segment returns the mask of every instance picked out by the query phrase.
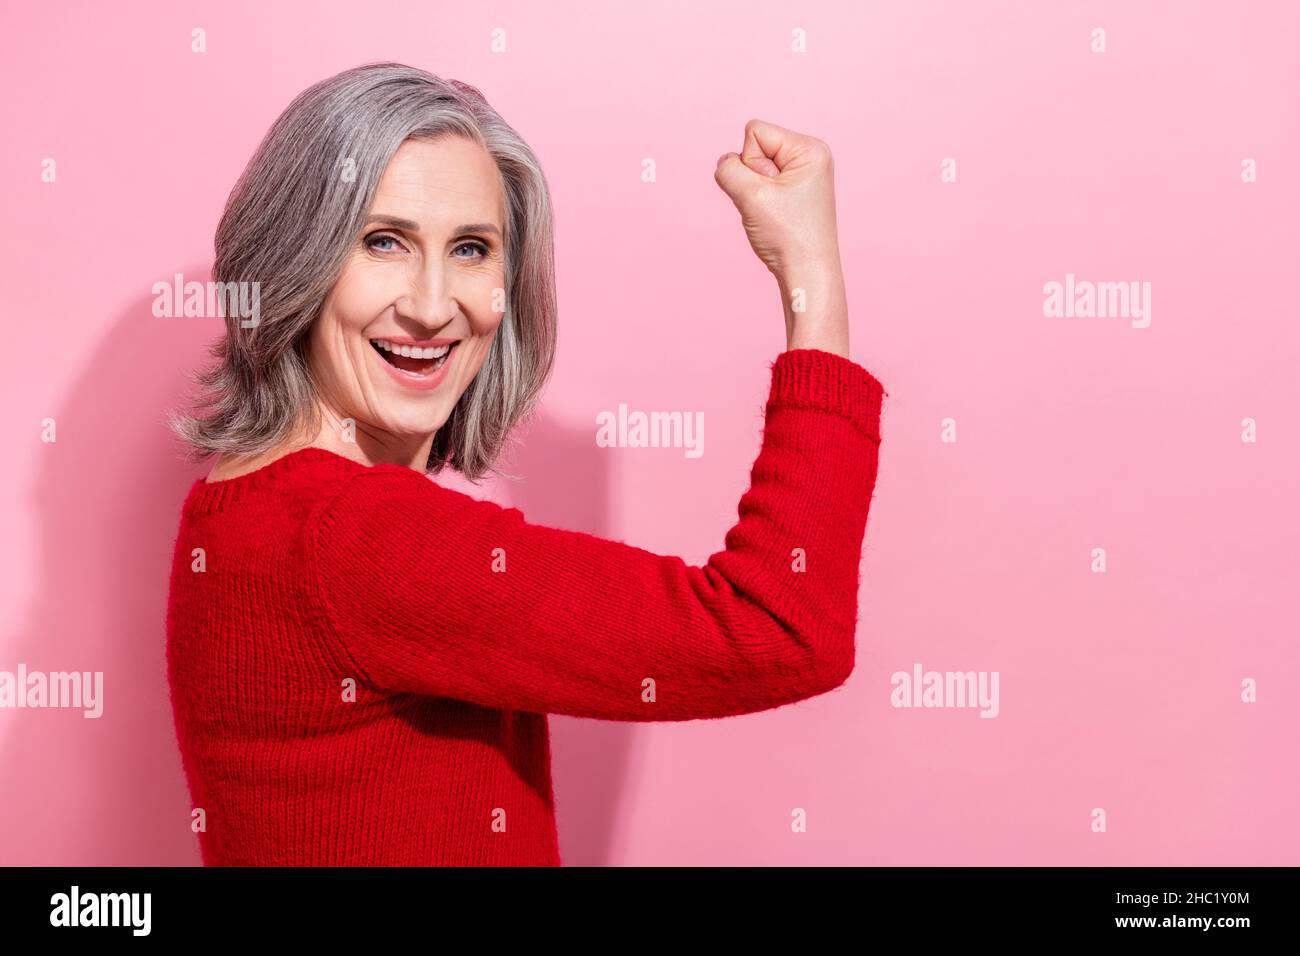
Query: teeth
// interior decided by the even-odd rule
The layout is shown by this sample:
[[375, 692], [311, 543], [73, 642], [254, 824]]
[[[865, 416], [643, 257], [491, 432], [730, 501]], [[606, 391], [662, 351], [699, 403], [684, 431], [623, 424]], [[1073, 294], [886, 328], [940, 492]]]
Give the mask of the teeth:
[[382, 349], [404, 357], [416, 358], [421, 360], [438, 359], [445, 357], [451, 349], [451, 344], [435, 347], [420, 348], [407, 345], [396, 345], [386, 340], [373, 340], [375, 345]]

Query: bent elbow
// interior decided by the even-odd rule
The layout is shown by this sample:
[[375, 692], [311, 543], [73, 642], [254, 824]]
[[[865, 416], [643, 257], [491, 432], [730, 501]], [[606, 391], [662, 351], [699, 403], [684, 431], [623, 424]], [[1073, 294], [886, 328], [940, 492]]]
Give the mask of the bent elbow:
[[778, 698], [767, 706], [779, 706], [806, 701], [828, 693], [843, 686], [854, 671], [855, 661], [854, 649], [850, 646], [820, 653], [810, 667], [802, 673], [797, 683], [786, 685]]
[[846, 639], [827, 648], [819, 658], [819, 665], [817, 671], [817, 693], [825, 693], [838, 688], [845, 684], [854, 671], [856, 662], [856, 650], [854, 636], [851, 632]]

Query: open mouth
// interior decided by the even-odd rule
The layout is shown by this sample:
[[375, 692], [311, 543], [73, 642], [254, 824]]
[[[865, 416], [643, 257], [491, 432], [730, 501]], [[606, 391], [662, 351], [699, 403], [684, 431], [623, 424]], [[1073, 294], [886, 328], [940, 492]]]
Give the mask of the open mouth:
[[396, 368], [413, 375], [426, 375], [436, 372], [446, 364], [455, 348], [460, 344], [459, 340], [436, 346], [421, 347], [395, 343], [384, 339], [374, 339], [369, 342], [385, 361]]

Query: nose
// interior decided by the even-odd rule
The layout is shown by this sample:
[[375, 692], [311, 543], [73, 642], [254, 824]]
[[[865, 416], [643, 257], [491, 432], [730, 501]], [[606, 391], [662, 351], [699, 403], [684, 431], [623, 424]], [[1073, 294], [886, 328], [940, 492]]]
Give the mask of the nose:
[[408, 284], [394, 304], [399, 320], [404, 318], [416, 323], [434, 333], [453, 321], [460, 309], [451, 288], [448, 275], [441, 260], [425, 261], [418, 270], [413, 270]]

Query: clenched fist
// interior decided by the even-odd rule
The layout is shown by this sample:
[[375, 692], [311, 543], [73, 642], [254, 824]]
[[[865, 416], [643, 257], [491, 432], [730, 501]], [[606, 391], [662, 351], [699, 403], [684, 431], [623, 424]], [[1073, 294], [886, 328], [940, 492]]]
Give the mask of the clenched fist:
[[833, 176], [833, 159], [829, 148], [823, 141], [759, 120], [750, 120], [746, 126], [742, 153], [727, 152], [719, 159], [714, 179], [735, 204], [754, 252], [778, 279], [792, 269], [837, 264], [839, 259]]
[[848, 357], [848, 328], [847, 305], [838, 243], [831, 149], [822, 141], [757, 119], [746, 123], [743, 151], [725, 153], [718, 161], [714, 179], [739, 210], [752, 250], [778, 280], [785, 314], [788, 349], [815, 348]]

